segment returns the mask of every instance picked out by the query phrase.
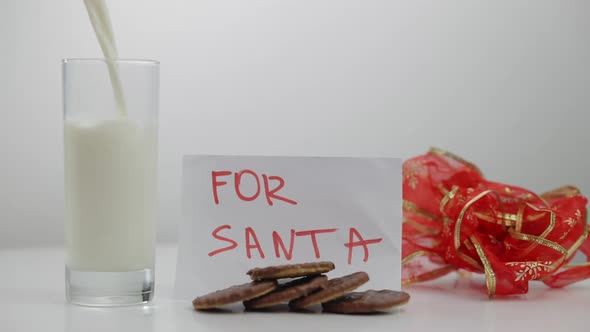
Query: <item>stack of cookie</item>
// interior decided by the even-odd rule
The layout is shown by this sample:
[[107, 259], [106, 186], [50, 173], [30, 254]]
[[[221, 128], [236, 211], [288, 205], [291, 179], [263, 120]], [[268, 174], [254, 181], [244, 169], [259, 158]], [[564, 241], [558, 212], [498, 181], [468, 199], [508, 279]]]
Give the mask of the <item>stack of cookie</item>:
[[[321, 304], [324, 311], [338, 313], [368, 313], [384, 311], [396, 306], [403, 305], [409, 301], [409, 294], [403, 292], [388, 290], [357, 292], [350, 292], [369, 281], [369, 275], [364, 272], [358, 272], [338, 278], [329, 279], [324, 274], [336, 268], [332, 262], [315, 262], [309, 263], [254, 268], [247, 273], [253, 281], [246, 284], [235, 286], [198, 297], [192, 301], [195, 310], [205, 310], [216, 309], [235, 302], [242, 302], [247, 309], [252, 310], [262, 309], [288, 302], [290, 308], [298, 311]], [[288, 282], [279, 284], [278, 280], [286, 278], [298, 278]]]

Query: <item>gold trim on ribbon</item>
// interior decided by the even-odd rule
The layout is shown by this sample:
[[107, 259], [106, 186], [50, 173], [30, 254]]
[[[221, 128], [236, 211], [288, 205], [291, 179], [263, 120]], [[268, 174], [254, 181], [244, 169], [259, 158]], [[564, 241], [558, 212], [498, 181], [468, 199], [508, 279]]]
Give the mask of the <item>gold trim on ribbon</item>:
[[[533, 242], [537, 244], [545, 246], [559, 252], [565, 257], [568, 255], [568, 251], [564, 247], [557, 243], [546, 239], [542, 237], [532, 235], [523, 233], [516, 233], [515, 231], [509, 230], [509, 234], [513, 237], [520, 240]], [[526, 254], [520, 255], [525, 256]]]
[[527, 216], [527, 221], [536, 221], [540, 219], [546, 215], [546, 212], [543, 212], [536, 215]]
[[497, 218], [495, 218], [489, 215], [482, 212], [477, 211], [473, 213], [478, 218], [491, 223], [496, 223], [498, 222]]
[[409, 255], [404, 258], [403, 259], [401, 264], [404, 265], [408, 263], [412, 260], [418, 257], [425, 256], [437, 256], [441, 257], [436, 253], [431, 251], [421, 250], [419, 251], [417, 251]]
[[579, 248], [587, 238], [588, 236], [589, 230], [588, 225], [585, 221], [584, 224], [584, 231], [582, 235], [570, 248], [567, 253], [566, 260], [572, 257]]
[[477, 211], [472, 213], [477, 217], [487, 222], [488, 222], [509, 227], [513, 227], [516, 223], [518, 216], [517, 214], [505, 213], [499, 213], [494, 217], [481, 211]]
[[446, 205], [450, 200], [454, 198], [459, 188], [458, 186], [453, 186], [451, 190], [445, 195], [441, 201], [439, 208], [440, 212], [444, 215], [442, 216], [446, 216], [444, 209]]
[[423, 234], [428, 235], [435, 235], [439, 233], [437, 230], [432, 230], [432, 229], [417, 222], [411, 219], [407, 218], [405, 218], [403, 222], [409, 224]]
[[517, 212], [517, 219], [515, 225], [516, 230], [517, 232], [521, 232], [522, 226], [523, 221], [524, 211], [526, 207], [526, 204], [521, 204]]
[[582, 194], [581, 193], [580, 191], [577, 187], [573, 186], [566, 185], [566, 186], [559, 187], [552, 190], [544, 193], [540, 195], [542, 198], [547, 199], [556, 198], [571, 197]]
[[442, 156], [450, 158], [463, 164], [473, 169], [483, 176], [483, 174], [479, 168], [474, 164], [450, 152], [439, 148], [434, 147], [430, 147], [429, 153], [431, 153]]
[[482, 265], [474, 259], [466, 254], [460, 251], [457, 252], [457, 253], [459, 257], [476, 269], [480, 271], [484, 271], [484, 269]]
[[527, 202], [525, 204], [535, 211], [549, 213], [551, 214], [550, 221], [550, 225], [545, 230], [539, 237], [545, 238], [554, 228], [556, 224], [556, 213], [549, 209], [541, 209]]
[[451, 265], [446, 265], [446, 266], [425, 273], [408, 279], [402, 280], [402, 285], [405, 286], [418, 282], [421, 282], [435, 279], [443, 276], [457, 269]]
[[481, 245], [475, 236], [472, 235], [470, 238], [483, 265], [486, 278], [486, 285], [488, 290], [488, 294], [490, 298], [494, 297], [496, 292], [496, 276], [489, 262]]
[[507, 226], [509, 221], [510, 223], [510, 225], [517, 221], [518, 216], [516, 215], [518, 214], [504, 213], [498, 213], [498, 218], [500, 218], [506, 221]]
[[[527, 202], [526, 201], [525, 205], [536, 211], [546, 213], [550, 213], [550, 222], [548, 227], [544, 230], [542, 234], [538, 236], [530, 235], [521, 232], [518, 228], [518, 226], [516, 230], [509, 230], [509, 233], [520, 234], [527, 236], [530, 236], [535, 238], [539, 238], [545, 241], [555, 243], [545, 239], [551, 232], [554, 228], [556, 224], [556, 214], [551, 210], [537, 208], [537, 207]], [[533, 250], [534, 250], [539, 242], [532, 240], [533, 243], [520, 254], [515, 259], [519, 259], [529, 254]], [[558, 245], [557, 243], [554, 244]]]
[[442, 218], [439, 216], [419, 207], [418, 206], [418, 205], [412, 202], [407, 200], [403, 200], [402, 205], [404, 211], [413, 213], [430, 220], [435, 221], [442, 221]]
[[472, 205], [485, 196], [494, 191], [490, 190], [485, 190], [478, 194], [465, 204], [460, 212], [456, 222], [454, 233], [454, 243], [455, 249], [459, 248], [461, 244], [460, 237], [461, 227], [462, 221], [466, 212], [469, 208]]
[[565, 265], [564, 268], [568, 269], [573, 268], [586, 267], [590, 267], [590, 261], [585, 263], [575, 264]]

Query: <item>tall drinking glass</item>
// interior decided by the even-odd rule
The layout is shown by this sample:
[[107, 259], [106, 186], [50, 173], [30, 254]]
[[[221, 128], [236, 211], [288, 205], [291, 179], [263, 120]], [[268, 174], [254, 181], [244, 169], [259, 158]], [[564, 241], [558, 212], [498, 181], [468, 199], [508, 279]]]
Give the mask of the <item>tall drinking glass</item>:
[[154, 272], [155, 226], [157, 198], [157, 166], [159, 87], [159, 62], [149, 60], [119, 60], [108, 62], [102, 59], [64, 59], [62, 68], [63, 72], [65, 184], [66, 296], [69, 302], [84, 305], [103, 306], [137, 304], [149, 301], [154, 294]]

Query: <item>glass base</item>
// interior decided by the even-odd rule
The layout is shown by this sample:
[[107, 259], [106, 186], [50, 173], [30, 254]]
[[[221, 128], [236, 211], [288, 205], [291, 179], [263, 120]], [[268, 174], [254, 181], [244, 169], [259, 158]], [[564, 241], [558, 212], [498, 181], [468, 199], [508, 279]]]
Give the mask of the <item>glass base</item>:
[[72, 270], [66, 267], [66, 297], [69, 303], [86, 306], [119, 306], [143, 304], [148, 302], [153, 298], [154, 292], [154, 273], [153, 269], [146, 269], [137, 271], [123, 272], [98, 272], [80, 271]]

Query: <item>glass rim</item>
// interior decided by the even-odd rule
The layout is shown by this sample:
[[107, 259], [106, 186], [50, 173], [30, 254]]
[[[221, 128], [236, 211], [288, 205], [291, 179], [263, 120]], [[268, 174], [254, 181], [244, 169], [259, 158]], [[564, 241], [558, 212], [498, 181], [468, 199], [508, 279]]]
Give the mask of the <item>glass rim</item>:
[[[128, 58], [118, 58], [111, 61], [122, 64], [148, 65], [158, 65], [161, 63], [157, 60], [150, 59]], [[86, 64], [95, 63], [99, 63], [103, 64], [108, 61], [104, 58], [64, 58], [60, 61], [64, 64], [73, 63], [82, 63]]]

